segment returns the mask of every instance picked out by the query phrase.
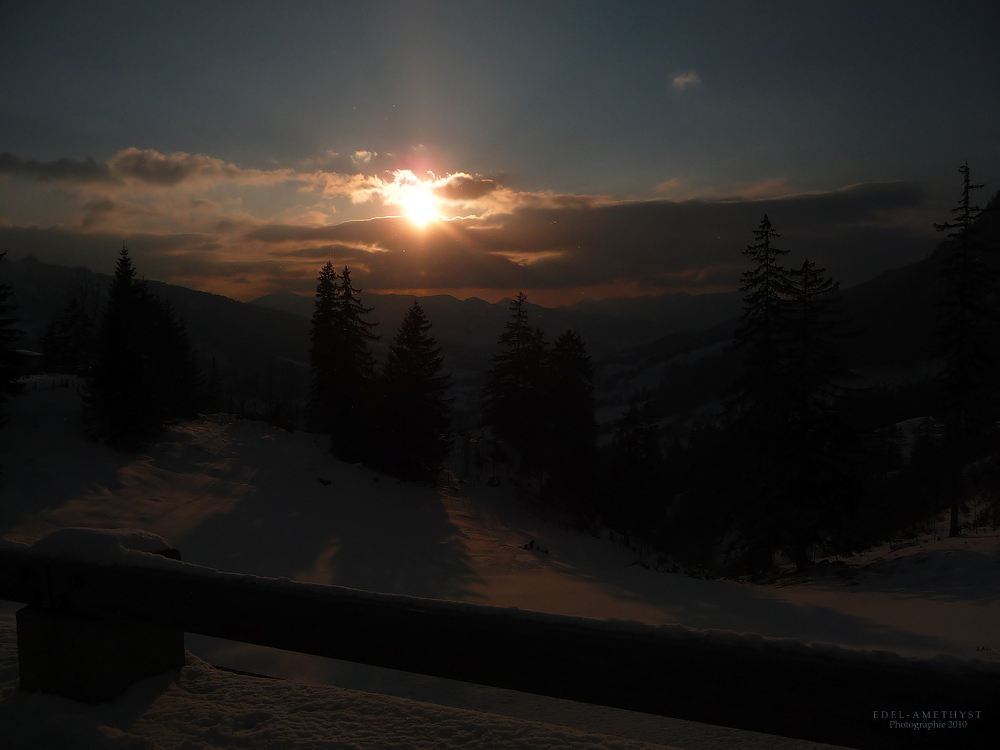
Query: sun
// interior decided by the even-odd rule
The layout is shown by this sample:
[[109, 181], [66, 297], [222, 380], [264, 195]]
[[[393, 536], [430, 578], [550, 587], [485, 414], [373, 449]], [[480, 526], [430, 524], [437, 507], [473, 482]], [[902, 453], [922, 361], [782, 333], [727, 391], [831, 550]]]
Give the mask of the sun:
[[402, 200], [401, 203], [408, 217], [417, 224], [422, 225], [439, 218], [436, 200], [427, 188], [413, 187]]

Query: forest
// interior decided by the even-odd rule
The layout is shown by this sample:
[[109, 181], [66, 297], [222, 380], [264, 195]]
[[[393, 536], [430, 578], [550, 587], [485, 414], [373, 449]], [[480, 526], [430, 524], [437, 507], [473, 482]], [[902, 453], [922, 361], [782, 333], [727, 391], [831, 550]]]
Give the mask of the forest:
[[[857, 371], [881, 322], [845, 314], [839, 282], [806, 257], [796, 257], [782, 245], [779, 227], [764, 214], [741, 253], [747, 269], [738, 281], [743, 310], [719, 355], [666, 370], [656, 389], [637, 389], [611, 425], [599, 425], [596, 364], [583, 335], [571, 329], [548, 333], [535, 325], [525, 291], [512, 300], [489, 361], [479, 375], [476, 403], [457, 409], [452, 376], [421, 300], [415, 298], [392, 335], [379, 334], [348, 267], [338, 270], [328, 261], [318, 272], [308, 337], [308, 381], [305, 387], [273, 358], [248, 387], [245, 370], [196, 352], [184, 315], [139, 276], [124, 245], [102, 305], [98, 289], [83, 288], [50, 319], [40, 343], [43, 370], [79, 377], [81, 418], [90, 436], [122, 451], [135, 451], [170, 423], [220, 411], [329, 436], [330, 451], [344, 462], [359, 463], [400, 480], [434, 484], [453, 458], [464, 481], [516, 484], [525, 501], [588, 534], [610, 528], [621, 540], [724, 573], [766, 576], [779, 564], [806, 570], [817, 558], [854, 553], [925, 526], [946, 511], [950, 536], [962, 535], [965, 525], [1000, 527], [997, 342], [1000, 338], [1000, 292], [997, 283], [1000, 193], [980, 210], [966, 163], [959, 198], [950, 218], [935, 226], [944, 238], [929, 260], [933, 270], [927, 298], [918, 300], [935, 367], [921, 379], [871, 385]], [[3, 399], [16, 397], [25, 371], [16, 297], [5, 283], [0, 288], [0, 383]], [[909, 346], [911, 331], [899, 330], [881, 338], [886, 348]]]

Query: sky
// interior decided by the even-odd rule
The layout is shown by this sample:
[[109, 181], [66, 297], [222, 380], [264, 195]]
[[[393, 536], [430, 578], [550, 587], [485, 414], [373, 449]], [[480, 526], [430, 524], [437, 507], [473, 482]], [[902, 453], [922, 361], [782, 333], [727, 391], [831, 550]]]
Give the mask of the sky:
[[944, 221], [960, 195], [959, 165], [969, 161], [981, 206], [1000, 188], [1000, 43], [1000, 8], [990, 2], [768, 3], [730, 2], [302, 2], [292, 3], [82, 2], [6, 3], [0, 51], [0, 250], [109, 272], [124, 241], [141, 275], [246, 300], [282, 289], [311, 295], [321, 265], [350, 266], [355, 284], [367, 290], [478, 296], [493, 301], [523, 289], [538, 304], [565, 304], [590, 297], [736, 289], [747, 263], [741, 254], [765, 212], [780, 235], [788, 266], [816, 260], [847, 287], [927, 255], [937, 240], [932, 223]]

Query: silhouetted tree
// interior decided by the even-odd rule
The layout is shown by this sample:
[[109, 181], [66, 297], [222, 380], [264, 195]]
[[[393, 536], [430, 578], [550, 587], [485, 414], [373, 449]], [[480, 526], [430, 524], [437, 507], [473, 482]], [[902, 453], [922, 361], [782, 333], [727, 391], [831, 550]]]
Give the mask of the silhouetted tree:
[[78, 299], [73, 297], [58, 318], [52, 321], [42, 339], [42, 347], [45, 367], [48, 371], [78, 374], [85, 373], [93, 348], [93, 322]]
[[505, 348], [493, 356], [482, 393], [483, 418], [486, 425], [492, 427], [495, 436], [517, 452], [529, 471], [538, 474], [543, 470], [545, 411], [543, 404], [545, 376], [543, 365], [546, 353], [546, 346], [542, 332], [529, 324], [525, 294], [520, 291], [510, 305], [511, 316], [497, 342]]
[[666, 499], [663, 492], [664, 456], [661, 446], [659, 425], [648, 393], [642, 393], [632, 399], [628, 408], [618, 423], [609, 449], [610, 487], [604, 492], [602, 513], [608, 520], [630, 532], [647, 531], [659, 524]]
[[143, 282], [138, 280], [127, 249], [122, 247], [98, 332], [93, 365], [82, 395], [85, 419], [93, 435], [118, 448], [131, 448], [150, 438], [168, 419], [195, 416], [201, 395], [198, 366], [183, 323], [171, 306], [151, 293]]
[[800, 569], [806, 566], [808, 546], [825, 541], [844, 543], [853, 536], [857, 504], [861, 491], [857, 477], [863, 462], [858, 455], [854, 433], [843, 422], [844, 382], [851, 376], [841, 361], [840, 342], [844, 335], [838, 295], [839, 283], [825, 276], [825, 271], [806, 259], [801, 268], [790, 270], [788, 277], [788, 338], [786, 343], [788, 416], [782, 456], [777, 459], [786, 476], [781, 486], [787, 488], [782, 516], [776, 521], [780, 536], [780, 548], [792, 558]]
[[213, 356], [211, 362], [206, 385], [205, 404], [206, 411], [209, 413], [216, 413], [222, 410], [224, 402], [222, 390], [222, 383], [218, 371], [216, 357]]
[[308, 428], [314, 431], [328, 433], [333, 431], [338, 382], [337, 378], [338, 358], [343, 347], [339, 322], [340, 308], [338, 277], [331, 262], [327, 262], [321, 269], [317, 282], [314, 310], [311, 322], [310, 337], [310, 361], [312, 378], [307, 421]]
[[789, 274], [779, 261], [788, 251], [776, 247], [773, 242], [778, 236], [766, 214], [753, 234], [756, 242], [745, 249], [742, 254], [756, 265], [743, 274], [744, 305], [740, 325], [735, 334], [734, 347], [741, 353], [743, 369], [728, 408], [730, 446], [725, 461], [729, 467], [732, 484], [727, 501], [739, 532], [745, 560], [754, 568], [768, 567], [774, 552], [782, 546], [782, 526], [787, 513], [788, 475], [783, 459], [787, 451], [787, 429], [790, 417], [789, 358]]
[[553, 494], [560, 501], [578, 510], [589, 512], [593, 495], [597, 454], [597, 433], [594, 410], [594, 367], [582, 338], [574, 331], [567, 331], [557, 338], [545, 361], [546, 395], [542, 406], [547, 414], [545, 461]]
[[372, 332], [376, 324], [365, 319], [372, 309], [361, 304], [359, 295], [362, 290], [352, 287], [349, 268], [345, 267], [340, 279], [337, 301], [335, 323], [336, 332], [333, 356], [333, 429], [331, 435], [331, 448], [336, 455], [345, 461], [369, 461], [372, 454], [373, 443], [377, 438], [374, 428], [373, 384], [375, 375], [374, 362], [368, 343], [377, 341], [380, 337]]
[[368, 344], [379, 339], [372, 331], [375, 325], [364, 318], [372, 311], [361, 303], [358, 289], [352, 286], [349, 268], [345, 267], [342, 275], [338, 276], [329, 261], [321, 270], [318, 280], [310, 336], [310, 357], [312, 376], [308, 424], [312, 430], [331, 434], [331, 450], [345, 461], [370, 461], [375, 438], [373, 398], [374, 362]]
[[379, 407], [381, 428], [378, 443], [378, 468], [389, 474], [408, 480], [434, 481], [451, 446], [450, 421], [451, 400], [446, 395], [450, 385], [450, 376], [441, 374], [443, 359], [434, 337], [430, 335], [431, 325], [418, 302], [414, 302], [407, 312], [393, 341], [389, 347], [386, 364], [379, 380], [380, 390]]
[[144, 283], [140, 283], [142, 321], [146, 329], [145, 349], [150, 372], [150, 395], [160, 411], [160, 422], [179, 418], [194, 419], [204, 402], [204, 389], [200, 367], [196, 353], [191, 345], [186, 323], [170, 302], [159, 297], [150, 291]]
[[789, 290], [789, 273], [778, 260], [789, 251], [774, 247], [773, 240], [781, 235], [775, 232], [766, 214], [754, 234], [756, 243], [745, 248], [743, 255], [755, 263], [754, 268], [743, 273], [740, 291], [744, 292], [743, 314], [734, 338], [734, 345], [743, 356], [743, 373], [737, 385], [737, 393], [733, 406], [738, 418], [753, 423], [754, 430], [770, 439], [780, 431], [788, 402], [784, 379], [787, 368], [788, 308], [786, 297]]
[[990, 344], [989, 324], [995, 320], [996, 273], [985, 259], [986, 246], [972, 231], [981, 209], [971, 203], [971, 192], [984, 186], [971, 184], [969, 167], [966, 162], [959, 169], [964, 181], [959, 206], [952, 210], [956, 217], [951, 221], [934, 225], [938, 231], [947, 231], [947, 252], [942, 271], [945, 282], [945, 291], [941, 309], [940, 339], [945, 365], [940, 377], [945, 412], [943, 416], [945, 450], [950, 462], [952, 475], [950, 537], [959, 535], [959, 509], [961, 502], [960, 465], [968, 456], [972, 442], [982, 438], [994, 428], [997, 412], [997, 368]]
[[[16, 308], [12, 301], [14, 295], [9, 285], [5, 283], [0, 283], [0, 426], [6, 423], [6, 415], [1, 412], [8, 396], [20, 391], [16, 349], [16, 345], [23, 333], [15, 327], [18, 319], [14, 312]], [[0, 256], [1, 262], [7, 254], [5, 250]]]

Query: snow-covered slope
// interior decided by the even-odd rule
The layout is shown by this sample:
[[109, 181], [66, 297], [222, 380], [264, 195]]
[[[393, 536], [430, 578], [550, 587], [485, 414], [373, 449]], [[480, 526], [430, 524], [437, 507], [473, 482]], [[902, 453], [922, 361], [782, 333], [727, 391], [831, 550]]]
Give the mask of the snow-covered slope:
[[[476, 484], [474, 475], [440, 489], [409, 485], [333, 459], [320, 435], [286, 432], [219, 415], [172, 427], [154, 447], [128, 457], [86, 440], [79, 431], [76, 394], [41, 377], [9, 405], [10, 422], [0, 433], [4, 482], [0, 503], [0, 535], [26, 543], [62, 527], [139, 528], [160, 535], [181, 552], [185, 561], [220, 569], [372, 590], [582, 616], [725, 630], [921, 656], [939, 654], [996, 661], [1000, 646], [1000, 546], [997, 535], [925, 542], [924, 547], [875, 551], [848, 577], [829, 576], [787, 585], [758, 586], [733, 581], [706, 580], [636, 565], [636, 553], [611, 541], [564, 528], [519, 502], [512, 490]], [[619, 734], [641, 724], [589, 707], [581, 709], [556, 701], [526, 702], [514, 694], [243, 645], [188, 636], [188, 649], [214, 664], [316, 683], [328, 683], [558, 722], [596, 732], [617, 721]], [[669, 720], [632, 736], [672, 744]]]

